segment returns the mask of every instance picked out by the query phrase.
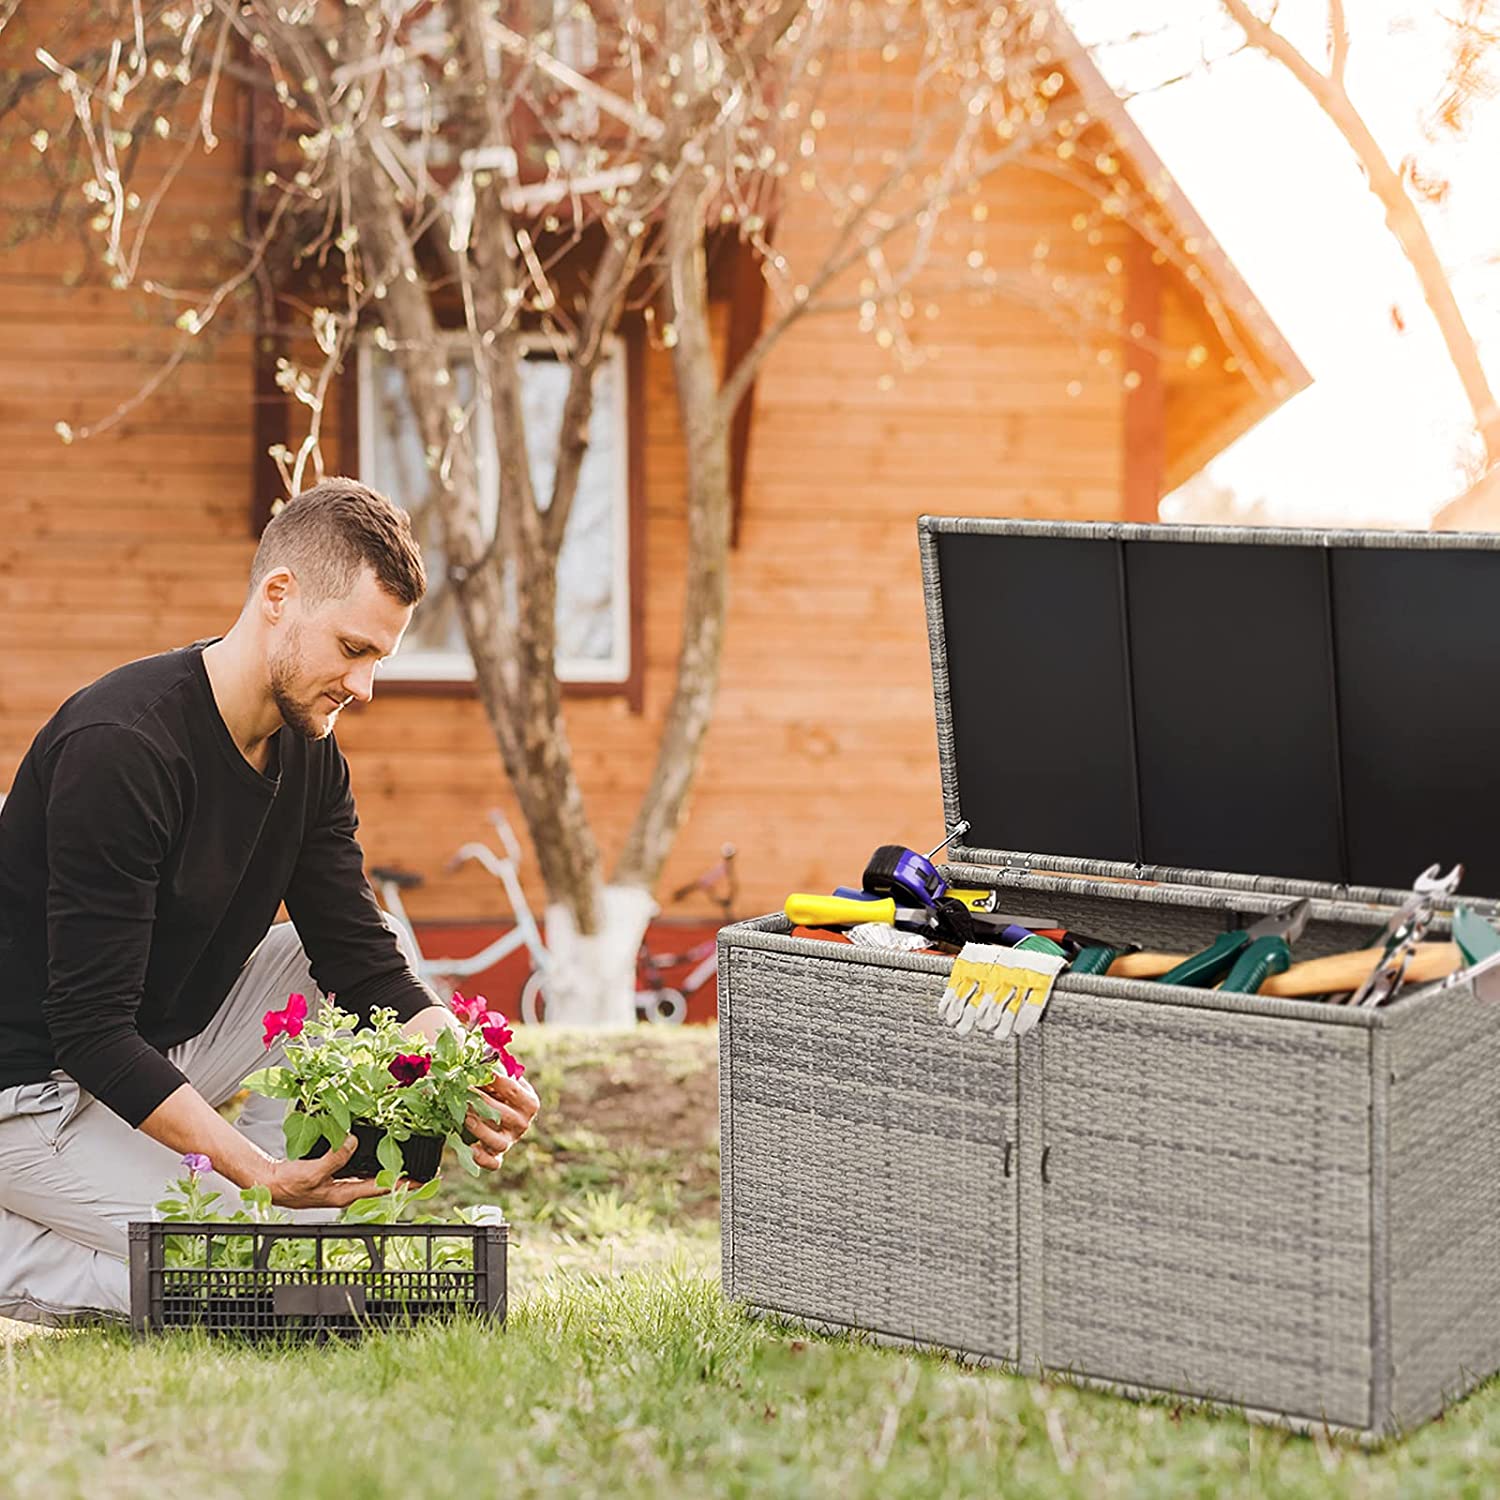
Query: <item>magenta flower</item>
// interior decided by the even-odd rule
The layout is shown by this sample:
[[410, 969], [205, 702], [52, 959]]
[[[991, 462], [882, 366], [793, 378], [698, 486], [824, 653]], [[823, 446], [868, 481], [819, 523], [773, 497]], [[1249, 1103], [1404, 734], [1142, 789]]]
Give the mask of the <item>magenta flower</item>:
[[188, 1152], [182, 1158], [182, 1164], [193, 1179], [211, 1171], [213, 1165], [210, 1157], [205, 1154], [197, 1152]]
[[502, 1046], [499, 1050], [499, 1059], [503, 1065], [509, 1078], [518, 1078], [524, 1075], [525, 1071], [524, 1065]]
[[288, 1004], [282, 1011], [267, 1011], [263, 1017], [265, 1047], [269, 1048], [278, 1036], [296, 1037], [301, 1034], [308, 1012], [308, 1004], [303, 994], [293, 993], [288, 996]]
[[405, 1087], [413, 1084], [429, 1072], [431, 1064], [430, 1056], [423, 1054], [398, 1054], [389, 1065], [389, 1071], [400, 1086]]
[[491, 1012], [487, 1018], [487, 1023], [481, 1028], [481, 1034], [485, 1042], [498, 1051], [503, 1051], [512, 1039], [513, 1033], [504, 1016], [496, 1012]]
[[485, 997], [477, 995], [467, 1000], [459, 993], [455, 991], [450, 1004], [450, 1008], [455, 1017], [466, 1027], [471, 1027], [483, 1021], [487, 1014], [488, 1004]]

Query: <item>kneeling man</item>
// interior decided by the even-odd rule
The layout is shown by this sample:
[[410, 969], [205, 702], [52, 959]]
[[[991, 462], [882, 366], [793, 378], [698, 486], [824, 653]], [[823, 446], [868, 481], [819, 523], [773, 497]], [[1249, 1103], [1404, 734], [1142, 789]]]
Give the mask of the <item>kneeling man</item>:
[[[355, 1143], [315, 1161], [285, 1161], [280, 1126], [285, 1103], [253, 1097], [236, 1128], [216, 1112], [253, 1069], [283, 1060], [279, 1042], [265, 1049], [260, 1019], [294, 992], [331, 994], [357, 1015], [391, 1006], [411, 1033], [430, 1039], [455, 1019], [417, 975], [409, 943], [380, 913], [365, 878], [348, 768], [332, 732], [346, 703], [371, 699], [376, 664], [394, 652], [425, 589], [424, 567], [405, 512], [353, 480], [330, 479], [294, 499], [268, 524], [252, 565], [248, 599], [226, 636], [119, 667], [69, 699], [35, 737], [0, 813], [0, 1316], [53, 1324], [128, 1311], [127, 1223], [148, 1217], [188, 1151], [208, 1155], [227, 1205], [242, 1187], [266, 1184], [274, 1202], [296, 1210], [333, 1210], [380, 1191], [372, 1181], [337, 1177]], [[493, 1170], [538, 1112], [532, 1087], [499, 1073], [491, 1087], [502, 1118], [469, 1114], [479, 1164]], [[291, 923], [274, 923], [284, 901]]]

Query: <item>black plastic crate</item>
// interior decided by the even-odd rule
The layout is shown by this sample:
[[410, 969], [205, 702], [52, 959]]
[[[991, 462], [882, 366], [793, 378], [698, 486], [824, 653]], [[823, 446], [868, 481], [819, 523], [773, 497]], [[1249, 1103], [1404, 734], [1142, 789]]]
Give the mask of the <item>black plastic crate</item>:
[[[137, 1335], [184, 1326], [248, 1338], [315, 1339], [356, 1336], [369, 1329], [405, 1326], [428, 1317], [476, 1316], [505, 1321], [507, 1225], [256, 1224], [217, 1222], [161, 1221], [129, 1224], [132, 1327]], [[191, 1264], [167, 1264], [167, 1246], [187, 1247]]]

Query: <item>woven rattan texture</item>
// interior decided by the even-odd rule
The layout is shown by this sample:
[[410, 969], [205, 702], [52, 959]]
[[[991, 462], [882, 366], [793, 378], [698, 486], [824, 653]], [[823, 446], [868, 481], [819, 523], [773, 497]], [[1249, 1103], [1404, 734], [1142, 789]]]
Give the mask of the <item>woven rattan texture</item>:
[[[934, 955], [891, 955], [787, 936], [785, 920], [771, 916], [721, 933], [721, 1082], [725, 1291], [757, 1308], [1117, 1384], [1212, 1397], [1299, 1420], [1369, 1430], [1384, 1340], [1377, 1322], [1375, 1238], [1384, 1210], [1373, 1198], [1371, 1049], [1385, 1040], [1382, 1013], [1065, 976], [1039, 1032], [1021, 1044], [952, 1036], [933, 1017], [950, 960]], [[1195, 904], [1160, 908], [1131, 894], [1115, 906], [1161, 941], [1207, 939], [1223, 922]]]
[[1342, 1026], [1296, 1026], [1264, 1017], [1157, 1007], [1080, 995], [1058, 996], [1041, 1029], [1046, 1177], [1042, 1192], [1043, 1364], [1099, 1378], [1181, 1391], [1358, 1427], [1368, 1422], [1372, 1357], [1370, 1318], [1369, 1032]]
[[1016, 1166], [1016, 1045], [978, 1037], [961, 1040], [937, 1023], [936, 1006], [944, 981], [934, 975], [870, 968], [851, 991], [841, 971], [817, 960], [734, 947], [728, 969], [732, 1031], [731, 1062], [722, 1072], [732, 1126], [725, 1143], [730, 1281], [734, 1294], [759, 1306], [1010, 1361], [1018, 1357], [1019, 1280]]
[[1394, 1416], [1404, 1426], [1423, 1420], [1500, 1365], [1500, 1004], [1476, 998], [1469, 984], [1459, 984], [1404, 1011], [1390, 1029], [1389, 1149], [1390, 1303]]

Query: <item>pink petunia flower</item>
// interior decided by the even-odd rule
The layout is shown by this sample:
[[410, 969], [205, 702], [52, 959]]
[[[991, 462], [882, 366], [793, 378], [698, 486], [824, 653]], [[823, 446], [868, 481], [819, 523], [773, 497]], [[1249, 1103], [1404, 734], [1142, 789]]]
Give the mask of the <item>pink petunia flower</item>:
[[518, 1078], [524, 1075], [525, 1071], [524, 1065], [502, 1046], [499, 1050], [499, 1059], [503, 1065], [509, 1078]]
[[513, 1038], [513, 1031], [507, 1023], [505, 1017], [497, 1012], [491, 1012], [486, 1019], [487, 1024], [482, 1027], [481, 1034], [485, 1042], [498, 1051], [503, 1051]]
[[205, 1154], [197, 1152], [188, 1152], [182, 1158], [182, 1164], [192, 1178], [211, 1171], [213, 1166], [211, 1158]]
[[485, 1019], [488, 1009], [488, 1003], [485, 997], [477, 995], [467, 1000], [460, 993], [455, 992], [450, 1003], [450, 1008], [455, 1017], [464, 1025], [471, 1028]]
[[291, 993], [288, 998], [288, 1004], [282, 1011], [267, 1011], [263, 1017], [265, 1047], [269, 1048], [278, 1036], [296, 1037], [301, 1034], [308, 1012], [306, 997], [300, 993]]
[[389, 1065], [389, 1071], [400, 1086], [407, 1087], [427, 1075], [431, 1066], [431, 1056], [423, 1054], [399, 1054]]

